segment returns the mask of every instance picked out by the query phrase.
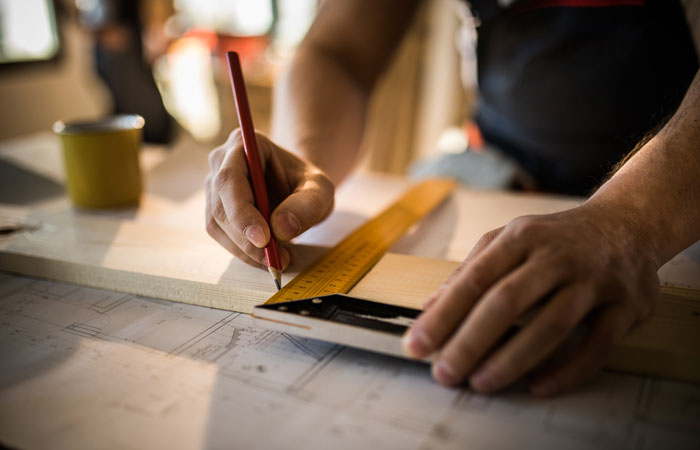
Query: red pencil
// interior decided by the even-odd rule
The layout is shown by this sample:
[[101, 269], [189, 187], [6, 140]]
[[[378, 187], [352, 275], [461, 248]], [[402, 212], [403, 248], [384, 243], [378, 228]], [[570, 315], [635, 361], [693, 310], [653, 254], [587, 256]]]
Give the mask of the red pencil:
[[[227, 57], [230, 75], [236, 107], [239, 122], [242, 134], [245, 153], [256, 207], [264, 217], [269, 227], [270, 224], [270, 207], [254, 129], [238, 54], [229, 50]], [[278, 290], [281, 289], [281, 263], [276, 239], [271, 235], [270, 240], [264, 249], [269, 272], [272, 276]]]

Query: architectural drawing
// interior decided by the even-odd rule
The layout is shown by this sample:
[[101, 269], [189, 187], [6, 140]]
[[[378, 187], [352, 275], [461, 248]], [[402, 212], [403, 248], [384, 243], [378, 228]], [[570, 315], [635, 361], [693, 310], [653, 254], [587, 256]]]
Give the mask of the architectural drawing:
[[354, 448], [393, 449], [522, 448], [595, 449], [700, 448], [700, 386], [607, 372], [576, 393], [549, 400], [536, 400], [518, 386], [499, 396], [484, 397], [465, 390], [445, 389], [432, 382], [426, 365], [255, 328], [248, 315], [15, 276], [0, 273], [0, 443], [23, 448], [150, 448], [164, 446], [172, 448]]

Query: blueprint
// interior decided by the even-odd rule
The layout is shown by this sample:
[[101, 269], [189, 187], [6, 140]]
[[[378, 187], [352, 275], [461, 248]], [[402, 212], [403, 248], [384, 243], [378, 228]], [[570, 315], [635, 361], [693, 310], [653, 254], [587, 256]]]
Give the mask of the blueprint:
[[21, 448], [92, 449], [198, 448], [273, 449], [277, 448], [332, 449], [354, 448], [389, 449], [474, 449], [519, 448], [595, 449], [700, 448], [700, 386], [608, 372], [601, 373], [587, 386], [572, 394], [545, 400], [533, 399], [519, 386], [493, 398], [438, 386], [431, 379], [426, 365], [255, 328], [248, 315], [0, 273], [0, 443]]

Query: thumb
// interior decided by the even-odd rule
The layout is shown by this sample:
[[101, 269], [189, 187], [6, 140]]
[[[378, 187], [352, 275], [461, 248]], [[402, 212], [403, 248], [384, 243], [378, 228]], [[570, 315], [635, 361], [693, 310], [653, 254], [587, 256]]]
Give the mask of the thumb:
[[302, 187], [298, 188], [273, 211], [270, 222], [274, 234], [280, 241], [288, 241], [300, 234], [327, 217], [332, 210], [334, 202], [334, 188], [332, 182], [324, 175], [318, 174], [303, 183]]

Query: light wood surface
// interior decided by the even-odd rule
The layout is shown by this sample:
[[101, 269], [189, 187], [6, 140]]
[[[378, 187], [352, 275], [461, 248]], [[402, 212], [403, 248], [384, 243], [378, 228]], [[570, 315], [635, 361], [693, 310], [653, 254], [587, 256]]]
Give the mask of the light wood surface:
[[[249, 313], [255, 305], [262, 303], [275, 292], [267, 271], [250, 267], [232, 257], [205, 234], [146, 223], [70, 214], [42, 216], [17, 209], [0, 209], [1, 223], [28, 223], [28, 228], [0, 238], [0, 270], [164, 299]], [[696, 292], [679, 289], [666, 289], [653, 316], [634, 330], [617, 350], [608, 367], [638, 373], [644, 373], [700, 382], [700, 300]], [[409, 255], [387, 254], [349, 294], [360, 297], [405, 306], [420, 308], [430, 292], [440, 286], [459, 263]], [[285, 283], [321, 253], [323, 247], [295, 246], [296, 263], [284, 276]]]
[[[652, 316], [634, 328], [612, 355], [606, 365], [607, 368], [633, 373], [654, 375], [689, 381], [700, 382], [700, 291], [689, 289], [664, 286], [658, 303]], [[362, 298], [416, 308], [421, 308], [428, 295], [440, 286], [451, 272], [456, 269], [459, 263], [407, 255], [387, 254], [363, 280], [351, 291], [352, 295]]]
[[[144, 154], [155, 156], [144, 161], [146, 172], [146, 194], [138, 208], [95, 212], [73, 210], [64, 198], [59, 198], [28, 208], [0, 206], [0, 224], [27, 221], [36, 228], [17, 233], [0, 235], [0, 270], [9, 271], [178, 301], [247, 312], [273, 294], [274, 288], [266, 271], [253, 269], [236, 260], [207, 236], [204, 230], [202, 180], [208, 169], [207, 153], [186, 141], [171, 149], [166, 159], [158, 150]], [[482, 234], [520, 215], [550, 213], [573, 207], [580, 202], [579, 198], [459, 189], [452, 198], [406, 235], [391, 251], [351, 292], [356, 296], [419, 308], [429, 293], [440, 285], [457, 264], [470, 250]], [[698, 301], [688, 298], [687, 291], [665, 292], [653, 317], [632, 333], [612, 359], [610, 367], [700, 381], [700, 331]], [[296, 240], [294, 265], [283, 275], [285, 283], [323, 251], [391, 203], [411, 183], [406, 177], [366, 174], [355, 174], [337, 190], [335, 212], [322, 224], [308, 231]], [[54, 136], [43, 134], [1, 146], [0, 158], [20, 165], [57, 182], [62, 181], [62, 172], [56, 167], [58, 144]], [[662, 281], [673, 285], [700, 288], [700, 245], [696, 244], [669, 262], [659, 273]]]

